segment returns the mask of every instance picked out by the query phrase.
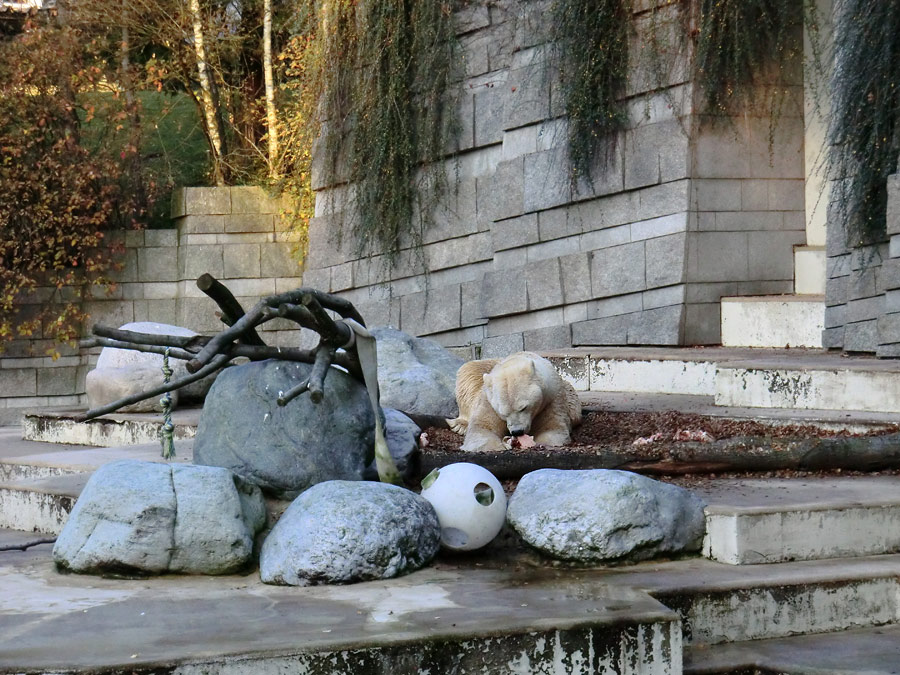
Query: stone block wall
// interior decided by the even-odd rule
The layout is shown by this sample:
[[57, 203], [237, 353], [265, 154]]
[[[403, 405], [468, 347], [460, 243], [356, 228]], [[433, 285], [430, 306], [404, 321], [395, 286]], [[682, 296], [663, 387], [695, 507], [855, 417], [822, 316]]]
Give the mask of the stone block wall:
[[[225, 188], [187, 188], [177, 193], [173, 205], [174, 229], [136, 231], [123, 233], [122, 269], [115, 273], [116, 287], [109, 293], [99, 288], [81, 307], [89, 315], [84, 331], [87, 335], [94, 324], [115, 326], [134, 321], [153, 321], [183, 326], [202, 333], [214, 333], [224, 327], [216, 316], [217, 306], [195, 287], [195, 280], [206, 271], [225, 283], [246, 308], [262, 297], [300, 286], [300, 270], [294, 251], [298, 235], [288, 230], [280, 215], [281, 201], [270, 199], [261, 189], [250, 187]], [[13, 341], [0, 356], [0, 423], [14, 423], [25, 408], [84, 406], [84, 377], [96, 361], [98, 349], [81, 351], [61, 346], [61, 357], [55, 360], [44, 354], [54, 344], [40, 335]], [[302, 339], [291, 323], [275, 321], [260, 326], [265, 340], [271, 345], [295, 345]], [[20, 301], [22, 305], [35, 307], [51, 298], [51, 289], [41, 289]]]
[[827, 348], [855, 352], [868, 352], [883, 357], [900, 357], [900, 173], [888, 177], [888, 195], [886, 237], [884, 241], [864, 246], [851, 247], [848, 243], [846, 234], [839, 226], [836, 218], [828, 219], [825, 328], [823, 332], [823, 345]]
[[715, 123], [694, 112], [695, 85], [690, 81], [686, 45], [662, 75], [652, 58], [651, 30], [673, 33], [659, 42], [678, 45], [686, 12], [694, 12], [693, 2], [668, 4], [653, 15], [650, 2], [634, 2], [630, 74], [624, 104], [629, 118], [605, 166], [597, 168], [590, 185], [570, 186], [565, 117], [549, 44], [549, 0], [474, 3], [456, 17], [465, 59], [465, 77], [460, 83], [461, 155], [446, 167], [458, 186], [436, 215], [420, 255], [406, 250], [391, 271], [378, 256], [362, 258], [354, 253], [350, 235], [339, 227], [351, 190], [342, 185], [325, 185], [318, 175], [318, 216], [311, 221], [304, 284], [348, 296], [372, 325], [391, 324], [416, 335], [427, 335], [448, 346], [474, 346], [487, 356], [576, 345], [707, 344], [719, 342], [719, 298], [725, 295], [792, 291], [793, 245], [804, 243], [804, 202], [802, 76], [799, 68], [772, 143], [767, 110], [739, 112], [731, 124]]

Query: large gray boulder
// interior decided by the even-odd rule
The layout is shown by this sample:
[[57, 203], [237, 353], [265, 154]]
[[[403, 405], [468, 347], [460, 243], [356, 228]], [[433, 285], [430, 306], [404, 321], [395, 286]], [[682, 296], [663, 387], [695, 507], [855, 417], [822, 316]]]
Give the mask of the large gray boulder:
[[705, 530], [704, 503], [700, 498], [685, 489], [625, 471], [605, 470], [565, 470], [543, 469], [524, 475], [508, 503], [507, 520], [527, 543], [554, 558], [583, 562], [599, 562], [625, 559], [634, 560], [646, 559], [661, 553], [678, 553], [699, 550]]
[[291, 499], [314, 484], [333, 479], [360, 480], [374, 453], [374, 414], [365, 388], [343, 371], [331, 367], [325, 379], [323, 400], [316, 405], [307, 393], [299, 396], [282, 408], [277, 405], [278, 393], [287, 391], [308, 377], [311, 366], [303, 363], [269, 360], [229, 368], [221, 373], [207, 396], [200, 418], [194, 445], [194, 463], [228, 468], [276, 496]]
[[289, 585], [336, 584], [390, 578], [421, 568], [434, 557], [440, 546], [440, 526], [433, 508], [427, 500], [408, 490], [390, 484], [366, 482], [331, 481], [316, 485], [298, 497], [287, 509], [264, 541], [260, 556], [260, 576], [264, 583]]
[[456, 372], [464, 361], [432, 340], [413, 337], [401, 331], [390, 328], [376, 328], [371, 330], [377, 341], [378, 379], [382, 406], [394, 408], [408, 413], [438, 415], [451, 418], [456, 416], [458, 410], [455, 397]]
[[[116, 348], [104, 347], [101, 351], [95, 368], [87, 373], [85, 385], [89, 406], [93, 408], [103, 406], [130, 395], [148, 390], [163, 384], [163, 355]], [[119, 327], [124, 330], [155, 335], [168, 335], [186, 337], [197, 336], [196, 332], [177, 326], [154, 322], [132, 322]], [[215, 376], [210, 376], [172, 393], [173, 408], [180, 401], [201, 401], [212, 384]], [[119, 409], [123, 412], [147, 412], [160, 410], [160, 397], [156, 396]], [[185, 362], [178, 359], [170, 358], [170, 366], [173, 371], [172, 379], [184, 377], [187, 373]]]
[[78, 499], [53, 549], [53, 557], [58, 566], [75, 572], [99, 574], [114, 572], [216, 574], [232, 573], [244, 567], [252, 557], [255, 534], [265, 525], [266, 513], [264, 500], [259, 489], [224, 469], [127, 460], [121, 460], [104, 465], [93, 474]]

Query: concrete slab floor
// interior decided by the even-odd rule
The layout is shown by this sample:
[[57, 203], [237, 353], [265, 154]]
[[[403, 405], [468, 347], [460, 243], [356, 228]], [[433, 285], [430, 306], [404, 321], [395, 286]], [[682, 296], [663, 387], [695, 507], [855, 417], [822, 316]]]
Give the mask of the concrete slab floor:
[[685, 651], [684, 675], [708, 675], [732, 673], [772, 673], [795, 675], [900, 675], [900, 626], [883, 626], [830, 633], [737, 643], [706, 648], [691, 647]]
[[[43, 544], [22, 550], [0, 551], [0, 672], [35, 672], [117, 668], [140, 669], [235, 658], [268, 658], [273, 655], [434, 642], [438, 640], [464, 641], [476, 635], [508, 635], [521, 632], [673, 621], [675, 615], [661, 604], [691, 594], [711, 594], [763, 586], [783, 594], [788, 587], [816, 584], [835, 586], [847, 579], [854, 583], [900, 576], [900, 555], [755, 566], [734, 567], [696, 558], [599, 569], [576, 569], [563, 566], [538, 566], [531, 557], [493, 558], [488, 555], [442, 556], [432, 567], [399, 579], [333, 587], [290, 588], [263, 585], [254, 571], [246, 576], [207, 577], [171, 576], [133, 580], [56, 573], [50, 557], [51, 545]], [[21, 542], [27, 535], [0, 531], [0, 550], [4, 541]]]
[[[680, 673], [680, 635], [676, 615], [645, 593], [623, 585], [606, 583], [600, 575], [546, 573], [542, 570], [432, 567], [399, 579], [346, 586], [304, 588], [265, 586], [256, 575], [217, 577], [164, 576], [140, 581], [57, 574], [51, 562], [49, 545], [39, 545], [22, 552], [0, 552], [0, 672], [58, 672], [128, 670], [168, 672], [174, 664], [220, 662], [229, 658], [283, 658], [292, 654], [403, 646], [424, 649], [441, 642], [460, 644], [482, 636], [496, 643], [511, 635], [598, 628], [609, 633], [627, 626], [663, 626], [656, 638], [678, 650], [677, 668], [653, 669], [652, 673]], [[260, 672], [247, 668], [227, 672]]]

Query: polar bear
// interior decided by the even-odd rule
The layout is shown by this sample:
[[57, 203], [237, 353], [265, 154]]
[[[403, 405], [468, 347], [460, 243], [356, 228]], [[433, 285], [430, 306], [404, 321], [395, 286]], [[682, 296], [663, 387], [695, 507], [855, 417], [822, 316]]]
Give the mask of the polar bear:
[[462, 447], [462, 451], [492, 451], [504, 449], [503, 437], [507, 435], [518, 436], [530, 434], [536, 443], [554, 446], [564, 445], [571, 440], [571, 429], [581, 423], [581, 403], [572, 385], [563, 380], [549, 360], [530, 352], [518, 352], [501, 360], [489, 359], [466, 362], [457, 372], [456, 395], [459, 411], [459, 417], [447, 421], [451, 429], [465, 437]]

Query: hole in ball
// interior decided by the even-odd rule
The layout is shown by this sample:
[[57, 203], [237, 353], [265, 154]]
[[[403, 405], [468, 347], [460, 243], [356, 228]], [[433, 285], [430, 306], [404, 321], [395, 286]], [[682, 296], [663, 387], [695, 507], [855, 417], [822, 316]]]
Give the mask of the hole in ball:
[[494, 501], [494, 492], [490, 485], [483, 482], [480, 482], [475, 486], [473, 490], [475, 498], [478, 503], [489, 507]]

